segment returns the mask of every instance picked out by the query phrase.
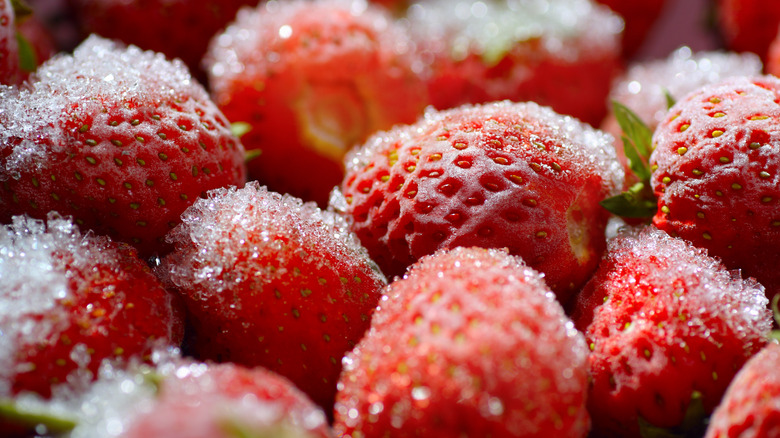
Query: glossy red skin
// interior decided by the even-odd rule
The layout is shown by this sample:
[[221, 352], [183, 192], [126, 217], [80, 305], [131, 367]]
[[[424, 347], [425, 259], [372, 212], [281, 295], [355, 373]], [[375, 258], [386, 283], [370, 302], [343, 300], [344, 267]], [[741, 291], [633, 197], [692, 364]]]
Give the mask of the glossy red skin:
[[[77, 369], [88, 369], [94, 377], [103, 359], [126, 360], [130, 358], [146, 359], [155, 346], [178, 346], [183, 336], [183, 314], [180, 305], [151, 272], [147, 265], [138, 258], [136, 250], [128, 245], [106, 242], [92, 245], [94, 251], [114, 254], [111, 263], [97, 263], [80, 266], [70, 265], [71, 254], [63, 253], [58, 255], [57, 268], [66, 272], [69, 278], [68, 287], [73, 298], [59, 299], [53, 311], [31, 312], [20, 317], [35, 324], [47, 321], [57, 327], [43, 343], [23, 343], [16, 348], [15, 363], [34, 363], [32, 371], [16, 373], [12, 378], [12, 390], [14, 394], [24, 391], [33, 391], [45, 397], [51, 396], [52, 385], [65, 382], [67, 375]], [[87, 365], [78, 365], [71, 356], [73, 347], [82, 344], [90, 355]], [[63, 317], [61, 310], [65, 308], [67, 317]]]
[[[776, 103], [780, 95], [780, 78], [766, 76], [757, 78], [723, 82], [727, 88], [718, 89], [713, 85], [701, 89], [678, 102], [655, 132], [656, 148], [650, 157], [650, 164], [659, 167], [652, 173], [651, 184], [658, 199], [659, 209], [652, 221], [655, 225], [671, 234], [682, 237], [707, 250], [711, 255], [721, 258], [728, 267], [741, 269], [744, 276], [755, 277], [765, 286], [770, 297], [780, 290], [780, 271], [776, 268], [780, 259], [776, 250], [780, 242], [780, 190], [776, 179], [780, 171], [780, 160], [777, 153], [777, 131], [774, 126], [774, 118], [780, 117], [780, 106]], [[715, 120], [722, 135], [713, 137], [711, 126], [691, 121], [693, 117]], [[720, 112], [726, 115], [711, 119], [711, 115]], [[678, 151], [682, 146], [688, 149], [682, 156]], [[693, 172], [702, 171], [701, 177]]]
[[[261, 437], [278, 427], [287, 428], [288, 433], [293, 430], [301, 435], [283, 435], [287, 437], [298, 436], [302, 438], [330, 438], [332, 435], [324, 413], [320, 412], [323, 421], [312, 424], [311, 416], [321, 409], [287, 379], [261, 368], [248, 368], [233, 364], [209, 364], [205, 373], [183, 377], [169, 376], [162, 381], [154, 409], [133, 419], [121, 438], [139, 438], [171, 436], [182, 438], [229, 438], [237, 436], [229, 428], [236, 427], [246, 433], [256, 433]], [[246, 397], [268, 405], [268, 412], [258, 412], [258, 418], [243, 418], [238, 414], [232, 415], [224, 409], [230, 409], [230, 402], [239, 406]], [[203, 381], [195, 392], [192, 387]]]
[[[500, 251], [474, 248], [460, 248], [451, 251], [441, 251], [416, 263], [405, 278], [391, 283], [374, 316], [371, 329], [345, 360], [348, 364], [341, 377], [334, 426], [336, 433], [345, 437], [382, 437], [387, 433], [394, 437], [443, 436], [547, 437], [551, 436], [584, 437], [590, 427], [585, 404], [587, 377], [585, 362], [587, 351], [580, 334], [565, 335], [563, 310], [551, 296], [545, 296], [547, 288], [534, 271], [531, 275], [520, 259], [513, 259]], [[570, 374], [565, 388], [556, 384], [565, 368]], [[490, 402], [501, 404], [500, 412], [487, 410]]]
[[18, 46], [16, 36], [15, 15], [10, 0], [0, 0], [0, 84], [12, 85], [18, 83], [21, 79], [21, 73], [19, 65], [19, 59]]
[[629, 59], [639, 50], [661, 14], [667, 1], [668, 0], [645, 0], [641, 1], [631, 0], [596, 0], [597, 2], [607, 6], [623, 18], [625, 25], [622, 36], [622, 51], [624, 59]]
[[717, 0], [717, 22], [726, 47], [734, 51], [748, 51], [756, 53], [765, 61], [767, 60], [769, 47], [777, 35], [780, 22], [780, 3], [757, 0]]
[[[325, 208], [331, 191], [343, 178], [343, 157], [350, 148], [362, 142], [376, 131], [389, 129], [396, 124], [415, 122], [429, 101], [423, 80], [411, 69], [414, 58], [407, 47], [403, 53], [395, 53], [398, 45], [411, 45], [386, 11], [372, 6], [361, 14], [354, 15], [339, 2], [317, 1], [302, 8], [299, 2], [279, 3], [280, 9], [289, 8], [287, 12], [274, 14], [259, 5], [257, 12], [266, 20], [255, 41], [241, 43], [257, 46], [250, 55], [238, 60], [246, 69], [242, 74], [226, 77], [211, 74], [210, 81], [215, 102], [230, 120], [249, 123], [252, 129], [240, 138], [248, 151], [261, 152], [260, 156], [248, 162], [249, 176], [277, 192], [290, 194]], [[341, 144], [329, 151], [321, 150], [317, 144], [320, 140], [307, 134], [306, 107], [317, 117], [334, 117], [338, 126], [332, 133]], [[279, 38], [279, 28], [289, 26], [293, 29], [290, 38]], [[269, 54], [275, 54], [279, 60], [268, 62]], [[388, 21], [382, 26], [376, 25], [382, 17]]]
[[777, 365], [780, 360], [780, 345], [773, 341], [749, 360], [740, 370], [731, 383], [720, 404], [713, 414], [705, 438], [758, 438], [780, 436], [780, 376]]
[[[220, 187], [243, 184], [246, 177], [243, 147], [229, 130], [228, 122], [210, 101], [192, 96], [167, 97], [158, 102], [151, 96], [148, 101], [123, 102], [97, 95], [104, 105], [90, 107], [85, 113], [76, 101], [63, 114], [58, 128], [67, 137], [67, 147], [59, 151], [45, 138], [39, 140], [51, 151], [40, 169], [24, 168], [18, 178], [8, 177], [0, 186], [0, 221], [9, 222], [12, 215], [23, 214], [43, 219], [50, 210], [72, 216], [82, 229], [90, 229], [136, 246], [143, 257], [165, 253], [171, 248], [162, 240], [166, 233], [180, 222], [180, 214], [206, 191]], [[11, 145], [0, 145], [0, 164], [10, 155]], [[149, 135], [149, 128], [159, 135]], [[95, 146], [88, 145], [87, 141], [95, 141]], [[83, 125], [90, 129], [82, 132]]]
[[[591, 350], [589, 359], [592, 382], [587, 405], [593, 420], [593, 433], [597, 436], [632, 437], [640, 436], [639, 418], [659, 428], [671, 428], [681, 425], [695, 390], [701, 393], [704, 410], [709, 414], [717, 406], [732, 377], [747, 360], [765, 345], [766, 338], [753, 334], [746, 336], [727, 324], [720, 308], [734, 308], [734, 302], [698, 302], [698, 313], [695, 318], [679, 313], [681, 308], [696, 309], [696, 304], [685, 305], [684, 300], [696, 300], [688, 290], [698, 287], [700, 279], [690, 275], [684, 276], [675, 273], [675, 267], [690, 263], [690, 256], [649, 253], [641, 256], [635, 256], [623, 251], [617, 253], [608, 251], [599, 268], [577, 298], [571, 317], [577, 328], [584, 333]], [[659, 285], [648, 279], [653, 271], [669, 272], [665, 284]], [[769, 312], [762, 308], [767, 329], [771, 326]], [[704, 327], [708, 331], [706, 335], [689, 327]], [[712, 268], [701, 266], [700, 271]]]
[[[436, 59], [431, 64], [432, 73], [428, 79], [428, 88], [432, 105], [439, 109], [453, 108], [466, 103], [483, 103], [507, 99], [518, 102], [531, 101], [553, 108], [556, 112], [573, 116], [593, 126], [598, 126], [607, 113], [606, 100], [613, 80], [622, 70], [622, 62], [618, 53], [605, 53], [601, 55], [582, 54], [578, 60], [568, 61], [543, 54], [540, 48], [538, 54], [528, 55], [528, 48], [523, 46], [507, 53], [496, 65], [489, 65], [478, 54], [472, 54], [462, 61], [453, 60], [448, 53], [436, 54]], [[522, 75], [517, 75], [513, 70], [523, 71]]]
[[[346, 212], [353, 218], [352, 228], [388, 278], [403, 274], [406, 268], [422, 256], [434, 253], [437, 249], [470, 246], [489, 248], [508, 248], [511, 254], [519, 255], [533, 268], [544, 273], [548, 284], [564, 303], [588, 280], [605, 247], [604, 230], [608, 213], [597, 204], [607, 194], [597, 173], [575, 170], [575, 163], [558, 159], [553, 149], [562, 145], [562, 141], [519, 109], [496, 116], [485, 116], [476, 111], [456, 113], [444, 121], [427, 124], [423, 122], [377, 140], [381, 146], [366, 158], [365, 166], [348, 171], [341, 188], [347, 202]], [[570, 220], [583, 228], [586, 254], [579, 258], [573, 251], [567, 226]]]
[[136, 0], [132, 1], [116, 0], [71, 0], [74, 16], [79, 22], [83, 35], [89, 35], [94, 33], [106, 38], [115, 39], [144, 49], [164, 53], [169, 59], [178, 58], [185, 62], [194, 76], [203, 81], [207, 77], [201, 67], [201, 61], [206, 52], [210, 39], [235, 18], [236, 12], [243, 6], [255, 6], [257, 0]]

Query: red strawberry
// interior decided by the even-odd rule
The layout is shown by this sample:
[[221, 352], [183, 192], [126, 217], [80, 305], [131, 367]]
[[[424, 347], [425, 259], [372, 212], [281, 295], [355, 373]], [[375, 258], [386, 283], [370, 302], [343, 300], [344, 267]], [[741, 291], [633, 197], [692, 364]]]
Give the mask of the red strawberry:
[[780, 436], [780, 373], [777, 366], [780, 361], [780, 345], [774, 342], [768, 345], [746, 363], [732, 381], [721, 402], [711, 417], [705, 438], [760, 438]]
[[419, 123], [376, 135], [347, 158], [348, 171], [342, 186], [343, 206], [336, 197], [333, 205], [353, 218], [352, 228], [387, 276], [399, 275], [416, 260], [439, 249], [459, 246], [506, 247], [513, 254], [520, 255], [534, 268], [544, 273], [546, 281], [564, 302], [585, 283], [596, 266], [605, 246], [604, 230], [609, 214], [597, 204], [601, 199], [621, 187], [623, 174], [609, 138], [586, 125], [532, 103], [505, 102], [466, 107], [440, 112], [430, 111]]
[[24, 391], [32, 391], [47, 397], [51, 395], [51, 386], [73, 376], [94, 375], [103, 359], [145, 358], [155, 345], [179, 344], [183, 327], [173, 299], [130, 245], [114, 243], [106, 237], [81, 233], [71, 221], [52, 214], [46, 222], [16, 216], [11, 224], [0, 229], [0, 334], [0, 397], [6, 397]]
[[120, 437], [125, 438], [172, 437], [185, 438], [225, 438], [248, 437], [303, 438], [327, 438], [332, 436], [324, 412], [286, 379], [261, 368], [252, 369], [233, 364], [210, 365], [186, 362], [177, 367], [174, 372], [162, 376], [154, 403], [154, 408], [130, 419], [128, 428]]
[[437, 109], [445, 109], [468, 103], [482, 103], [506, 99], [517, 101], [532, 101], [551, 107], [557, 112], [574, 116], [596, 127], [606, 113], [606, 99], [612, 80], [620, 70], [620, 36], [621, 20], [604, 6], [599, 6], [590, 0], [521, 1], [507, 2], [460, 1], [454, 11], [451, 0], [420, 1], [409, 8], [410, 31], [424, 53], [428, 69], [427, 79], [432, 103]]
[[201, 61], [207, 50], [210, 39], [232, 20], [241, 6], [256, 5], [256, 0], [70, 0], [73, 10], [73, 14], [78, 20], [84, 35], [96, 34], [137, 46], [143, 49], [163, 53], [170, 59], [177, 58], [181, 59], [199, 79], [205, 79], [205, 74], [201, 69]]
[[275, 191], [326, 205], [330, 191], [343, 177], [343, 156], [347, 150], [379, 129], [388, 129], [398, 123], [411, 123], [419, 117], [428, 102], [424, 84], [415, 71], [413, 44], [397, 23], [384, 10], [348, 0], [295, 1], [260, 3], [255, 10], [243, 10], [226, 32], [215, 38], [207, 59], [214, 99], [230, 120], [246, 123], [252, 128], [241, 138], [247, 149], [262, 154], [249, 163], [250, 176]]
[[652, 227], [623, 231], [611, 241], [605, 258], [578, 298], [572, 318], [578, 328], [584, 332], [591, 350], [589, 359], [592, 382], [588, 403], [596, 436], [639, 437], [641, 427], [672, 428], [681, 426], [694, 399], [698, 397], [706, 413], [711, 412], [718, 403], [730, 380], [746, 360], [766, 343], [772, 323], [763, 287], [751, 279], [743, 281], [738, 272], [727, 271], [720, 262], [681, 239], [674, 238]]
[[654, 170], [651, 183], [658, 200], [658, 209], [652, 222], [658, 227], [708, 250], [711, 255], [721, 258], [728, 268], [741, 268], [745, 275], [755, 277], [766, 287], [769, 294], [773, 295], [780, 289], [780, 254], [777, 250], [780, 240], [780, 135], [775, 125], [780, 115], [780, 79], [772, 76], [747, 78], [742, 77], [703, 87], [681, 99], [669, 112], [654, 134], [655, 148], [649, 161]]
[[342, 437], [480, 436], [513, 437], [587, 436], [589, 420], [585, 405], [588, 382], [586, 367], [587, 349], [581, 334], [577, 332], [538, 273], [504, 251], [475, 248], [457, 248], [437, 252], [418, 261], [404, 278], [391, 283], [374, 316], [370, 331], [344, 360], [345, 370], [339, 382], [334, 429]]
[[667, 0], [646, 0], [642, 1], [630, 0], [595, 0], [599, 3], [607, 6], [624, 19], [624, 26], [621, 43], [623, 58], [630, 58], [637, 52], [645, 41], [662, 12]]
[[0, 84], [17, 84], [21, 79], [21, 72], [19, 64], [19, 52], [18, 43], [16, 37], [15, 14], [12, 0], [0, 0]]
[[780, 23], [780, 3], [771, 1], [753, 0], [717, 0], [717, 24], [726, 47], [731, 50], [738, 51], [750, 51], [759, 55], [763, 60], [767, 59], [769, 46], [777, 34]]
[[342, 218], [332, 213], [322, 212], [312, 203], [302, 204], [299, 199], [270, 192], [253, 181], [242, 189], [222, 189], [210, 192], [208, 199], [200, 200], [184, 213], [182, 225], [173, 231], [170, 237], [177, 247], [163, 262], [161, 272], [183, 295], [190, 313], [195, 338], [192, 344], [193, 353], [200, 358], [264, 366], [289, 378], [318, 403], [329, 410], [332, 405], [343, 354], [355, 345], [369, 325], [369, 318], [378, 300], [385, 281]]
[[167, 61], [160, 55], [130, 47], [122, 50], [104, 39], [92, 37], [81, 45], [72, 56], [59, 56], [41, 66], [35, 80], [22, 89], [0, 88], [0, 220], [7, 222], [11, 215], [25, 213], [42, 218], [51, 210], [74, 217], [78, 225], [135, 245], [144, 256], [164, 251], [161, 241], [166, 232], [178, 223], [181, 212], [207, 190], [228, 185], [241, 185], [245, 178], [244, 151], [239, 141], [230, 133], [228, 122], [180, 63]]

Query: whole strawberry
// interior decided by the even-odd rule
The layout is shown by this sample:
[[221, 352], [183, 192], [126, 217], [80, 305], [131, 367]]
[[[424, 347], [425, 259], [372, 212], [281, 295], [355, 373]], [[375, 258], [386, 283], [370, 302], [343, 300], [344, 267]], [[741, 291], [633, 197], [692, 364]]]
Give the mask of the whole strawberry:
[[206, 62], [209, 66], [210, 83], [214, 99], [230, 120], [247, 124], [251, 129], [241, 138], [248, 151], [261, 154], [249, 162], [250, 177], [275, 190], [326, 206], [331, 189], [343, 178], [343, 155], [354, 145], [363, 141], [377, 130], [390, 128], [397, 123], [411, 123], [419, 117], [428, 101], [424, 83], [418, 75], [413, 43], [386, 10], [352, 0], [283, 1], [261, 2], [255, 9], [242, 11], [228, 29], [213, 40]]
[[242, 6], [254, 6], [258, 0], [69, 0], [75, 17], [84, 35], [96, 34], [144, 49], [162, 53], [170, 59], [177, 58], [182, 60], [199, 80], [205, 80], [206, 76], [201, 67], [201, 61], [207, 50], [211, 38], [218, 33], [231, 21]]
[[780, 345], [775, 342], [769, 344], [761, 351], [751, 358], [740, 370], [730, 384], [720, 404], [711, 417], [705, 438], [759, 438], [780, 436], [780, 376], [777, 365], [780, 361]]
[[287, 377], [328, 411], [332, 405], [343, 354], [354, 346], [368, 327], [370, 316], [379, 298], [385, 280], [354, 236], [349, 231], [344, 220], [335, 214], [321, 211], [312, 203], [303, 204], [299, 199], [268, 191], [254, 182], [241, 189], [221, 189], [210, 192], [208, 198], [197, 202], [183, 214], [183, 224], [174, 230], [169, 237], [177, 248], [163, 260], [160, 272], [184, 297], [189, 311], [193, 334], [192, 353], [199, 358], [234, 362], [251, 366], [262, 365]]
[[745, 361], [765, 345], [773, 323], [763, 288], [752, 279], [743, 280], [737, 271], [729, 271], [718, 261], [684, 240], [673, 237], [651, 226], [641, 228], [624, 230], [611, 240], [608, 251], [598, 270], [579, 296], [572, 317], [578, 329], [584, 332], [591, 351], [589, 360], [592, 382], [588, 403], [596, 436], [635, 437], [654, 429], [695, 428], [706, 414], [715, 408], [731, 379]]
[[658, 209], [652, 221], [658, 228], [690, 241], [722, 260], [728, 267], [741, 269], [745, 275], [754, 277], [766, 286], [768, 295], [774, 295], [780, 286], [780, 270], [776, 269], [780, 258], [777, 248], [780, 242], [780, 135], [775, 126], [775, 119], [780, 117], [780, 79], [773, 76], [734, 78], [700, 88], [677, 102], [656, 130], [653, 139], [655, 147], [650, 158], [650, 164], [654, 170], [650, 182], [658, 200]]
[[41, 66], [36, 76], [22, 88], [0, 88], [0, 220], [7, 223], [12, 215], [25, 213], [40, 218], [53, 211], [72, 216], [80, 226], [135, 245], [143, 256], [166, 251], [161, 238], [179, 222], [179, 215], [207, 190], [228, 185], [242, 185], [245, 179], [244, 150], [237, 138], [231, 134], [227, 120], [211, 101], [203, 88], [195, 82], [181, 63], [168, 61], [161, 55], [131, 47], [123, 48], [98, 37], [90, 37], [71, 55], [58, 56]]
[[604, 231], [609, 213], [598, 205], [599, 201], [622, 186], [623, 173], [609, 137], [575, 120], [533, 103], [513, 103], [505, 101], [438, 112], [431, 110], [419, 123], [378, 134], [347, 157], [347, 174], [341, 188], [344, 198], [334, 197], [333, 206], [351, 216], [353, 229], [387, 276], [399, 275], [416, 260], [439, 249], [460, 246], [508, 248], [510, 253], [522, 256], [530, 266], [544, 273], [548, 284], [564, 302], [585, 283], [596, 266], [605, 246]]
[[172, 370], [163, 369], [153, 403], [153, 408], [129, 419], [127, 429], [121, 434], [121, 438], [174, 437], [183, 438], [225, 438], [248, 437], [303, 438], [327, 438], [332, 437], [325, 413], [287, 379], [261, 368], [249, 368], [231, 363], [212, 364], [183, 361]]
[[607, 8], [589, 0], [570, 0], [460, 1], [455, 9], [451, 0], [428, 0], [416, 2], [408, 10], [409, 31], [422, 53], [426, 66], [425, 75], [433, 107], [445, 109], [468, 103], [482, 103], [500, 100], [533, 101], [596, 126], [607, 113], [606, 99], [613, 78], [619, 73], [621, 65], [620, 44], [621, 19]]
[[12, 224], [0, 228], [0, 334], [0, 397], [8, 397], [28, 390], [46, 397], [51, 395], [52, 385], [65, 382], [72, 376], [94, 376], [102, 360], [145, 359], [155, 346], [177, 345], [181, 340], [183, 326], [179, 307], [131, 246], [89, 233], [81, 233], [72, 221], [51, 213], [45, 222], [16, 215]]
[[345, 370], [339, 382], [334, 429], [339, 436], [355, 438], [431, 436], [468, 437], [585, 437], [590, 427], [585, 402], [588, 384], [586, 345], [539, 274], [505, 251], [479, 248], [457, 248], [437, 252], [418, 261], [404, 277], [390, 284], [374, 316], [370, 331], [344, 360]]

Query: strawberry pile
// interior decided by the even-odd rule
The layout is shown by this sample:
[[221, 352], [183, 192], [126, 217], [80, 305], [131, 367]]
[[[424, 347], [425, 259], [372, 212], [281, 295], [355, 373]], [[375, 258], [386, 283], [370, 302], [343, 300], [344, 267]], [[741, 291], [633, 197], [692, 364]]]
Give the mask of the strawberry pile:
[[575, 438], [648, 437], [723, 438], [774, 437], [780, 433], [780, 381], [774, 317], [780, 319], [780, 130], [780, 61], [779, 8], [754, 1], [712, 1], [708, 28], [692, 29], [709, 40], [689, 40], [669, 13], [680, 0], [259, 0], [0, 0], [0, 437], [109, 438], [181, 437], [188, 438], [571, 437]]

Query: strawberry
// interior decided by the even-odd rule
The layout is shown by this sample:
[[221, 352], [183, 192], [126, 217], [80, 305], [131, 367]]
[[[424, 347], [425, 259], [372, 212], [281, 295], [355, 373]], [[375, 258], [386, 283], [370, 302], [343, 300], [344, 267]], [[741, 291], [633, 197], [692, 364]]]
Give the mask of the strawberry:
[[507, 99], [515, 101], [533, 101], [596, 126], [606, 114], [606, 99], [612, 80], [620, 71], [620, 41], [621, 19], [606, 8], [588, 0], [519, 1], [507, 2], [474, 0], [459, 2], [453, 14], [453, 4], [450, 0], [419, 1], [409, 8], [410, 31], [421, 48], [428, 66], [426, 76], [432, 104], [441, 110], [467, 103], [482, 103]]
[[586, 344], [538, 273], [530, 268], [520, 259], [500, 250], [473, 248], [458, 248], [451, 250], [442, 250], [421, 259], [411, 267], [406, 276], [390, 283], [374, 315], [369, 332], [344, 359], [345, 369], [339, 382], [334, 428], [338, 436], [355, 438], [424, 436], [583, 437], [588, 434], [589, 420], [585, 405], [588, 384]]
[[[657, 59], [633, 63], [614, 83], [610, 92], [610, 100], [618, 102], [635, 113], [650, 131], [654, 131], [664, 117], [676, 98], [680, 98], [704, 85], [719, 82], [728, 77], [760, 74], [762, 70], [762, 63], [756, 55], [751, 53], [740, 54], [727, 52], [707, 51], [694, 52], [688, 47], [682, 46], [663, 59]], [[612, 108], [601, 125], [601, 129], [611, 134], [617, 139], [621, 139], [623, 134], [617, 118], [619, 114]], [[626, 183], [631, 184], [638, 182], [630, 170], [622, 142], [616, 143], [618, 155], [623, 163], [627, 174]]]
[[321, 210], [311, 203], [303, 204], [299, 199], [269, 191], [254, 181], [242, 189], [220, 189], [210, 192], [208, 199], [200, 200], [183, 214], [183, 224], [172, 231], [169, 238], [177, 248], [163, 260], [160, 272], [183, 296], [190, 314], [193, 329], [192, 354], [203, 359], [234, 362], [250, 366], [264, 366], [289, 378], [316, 402], [329, 410], [332, 405], [343, 354], [354, 346], [368, 327], [370, 316], [379, 298], [384, 279], [341, 217]]
[[267, 437], [286, 438], [328, 438], [332, 436], [325, 413], [285, 378], [261, 368], [248, 368], [233, 364], [204, 363], [181, 357], [176, 350], [160, 350], [155, 352], [152, 364], [131, 363], [121, 367], [106, 361], [100, 369], [98, 379], [86, 385], [82, 381], [58, 386], [52, 399], [44, 400], [22, 395], [12, 400], [0, 400], [0, 419], [9, 419], [8, 425], [32, 427], [36, 431], [24, 436], [116, 437], [121, 438], [156, 437], [203, 438]]
[[677, 102], [656, 130], [653, 139], [655, 146], [649, 162], [654, 170], [650, 182], [659, 203], [653, 221], [657, 227], [707, 249], [711, 255], [721, 258], [728, 267], [741, 269], [745, 275], [757, 278], [766, 288], [769, 295], [774, 295], [780, 289], [780, 272], [777, 268], [780, 256], [776, 249], [780, 242], [780, 159], [778, 141], [780, 135], [775, 127], [775, 119], [780, 117], [780, 79], [773, 76], [734, 78], [700, 88]]
[[774, 342], [769, 344], [742, 367], [729, 386], [720, 405], [716, 409], [711, 418], [705, 438], [756, 438], [780, 436], [780, 376], [777, 365], [780, 361], [780, 345]]
[[716, 23], [723, 39], [725, 47], [731, 50], [740, 52], [749, 51], [758, 54], [763, 60], [767, 59], [769, 46], [777, 34], [780, 23], [780, 3], [757, 0], [716, 0]]
[[766, 63], [765, 70], [767, 74], [771, 74], [775, 76], [780, 76], [780, 32], [778, 32], [769, 47], [768, 52]]
[[698, 405], [706, 413], [712, 412], [733, 376], [746, 360], [766, 344], [772, 323], [763, 287], [751, 279], [743, 280], [737, 271], [729, 271], [718, 261], [684, 240], [672, 237], [652, 226], [623, 230], [610, 241], [608, 251], [599, 268], [578, 297], [572, 316], [576, 327], [584, 333], [591, 350], [589, 361], [592, 383], [588, 403], [596, 436], [635, 437], [653, 428], [671, 429], [690, 425], [701, 426], [686, 412]]
[[142, 358], [151, 353], [152, 347], [180, 343], [183, 328], [179, 307], [131, 246], [89, 233], [82, 234], [73, 222], [51, 213], [45, 222], [20, 216], [13, 217], [13, 223], [0, 228], [0, 331], [3, 335], [0, 345], [0, 397], [5, 397], [29, 390], [48, 398], [53, 384], [67, 381], [71, 376], [94, 375], [103, 359], [118, 359]]
[[185, 363], [177, 366], [175, 373], [161, 375], [162, 379], [158, 386], [154, 407], [131, 419], [128, 429], [122, 434], [122, 438], [170, 437], [195, 438], [274, 437], [279, 438], [327, 438], [332, 437], [325, 413], [289, 381], [276, 374], [261, 368], [247, 368], [232, 363], [220, 364]]
[[254, 6], [258, 0], [70, 0], [71, 7], [84, 35], [96, 34], [137, 46], [143, 49], [162, 53], [171, 59], [180, 58], [200, 81], [207, 77], [201, 67], [201, 61], [207, 50], [210, 39], [234, 19], [237, 12], [242, 6]]
[[167, 61], [160, 55], [133, 47], [123, 48], [98, 37], [90, 37], [70, 56], [59, 56], [42, 65], [34, 79], [25, 88], [0, 88], [0, 221], [8, 222], [12, 215], [25, 214], [40, 218], [53, 211], [72, 216], [80, 226], [135, 245], [143, 256], [166, 252], [161, 239], [179, 220], [179, 215], [205, 191], [227, 185], [240, 185], [245, 181], [244, 151], [238, 139], [230, 133], [227, 120], [211, 101], [203, 88], [194, 81], [181, 63]]
[[21, 78], [21, 72], [19, 64], [19, 49], [16, 34], [14, 3], [10, 0], [0, 0], [0, 84], [15, 84], [19, 82]]
[[228, 29], [214, 39], [205, 62], [209, 65], [210, 83], [214, 99], [230, 120], [246, 123], [250, 130], [241, 138], [248, 151], [261, 154], [249, 163], [250, 178], [258, 180], [272, 190], [326, 205], [330, 191], [343, 177], [343, 156], [347, 150], [379, 129], [388, 129], [398, 123], [411, 123], [419, 117], [428, 101], [423, 81], [417, 74], [412, 42], [386, 10], [350, 0], [295, 1], [260, 3], [255, 9], [242, 11]]
[[334, 197], [333, 207], [351, 217], [353, 229], [387, 276], [399, 275], [416, 260], [441, 248], [464, 246], [508, 248], [510, 253], [522, 256], [530, 266], [544, 273], [548, 284], [564, 302], [585, 283], [596, 266], [605, 246], [604, 230], [609, 214], [597, 204], [605, 196], [618, 190], [622, 184], [623, 174], [609, 137], [584, 124], [532, 103], [513, 103], [506, 101], [442, 111], [429, 111], [419, 123], [376, 135], [347, 157], [347, 174], [341, 188], [344, 197]]

